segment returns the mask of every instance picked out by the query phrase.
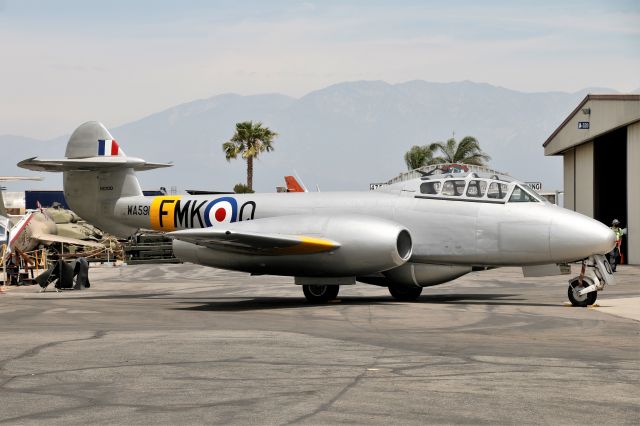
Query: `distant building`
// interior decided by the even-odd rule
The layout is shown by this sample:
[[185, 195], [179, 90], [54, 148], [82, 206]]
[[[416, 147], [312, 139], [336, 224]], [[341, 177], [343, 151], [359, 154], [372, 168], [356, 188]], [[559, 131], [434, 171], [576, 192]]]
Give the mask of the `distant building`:
[[617, 217], [628, 230], [628, 234], [623, 240], [623, 252], [627, 263], [640, 264], [640, 95], [618, 95], [588, 95], [549, 137], [544, 143], [545, 155], [562, 155], [564, 159], [564, 206], [599, 220], [608, 225]]
[[25, 210], [25, 199], [24, 192], [3, 191], [0, 194], [3, 197], [6, 209], [9, 214], [16, 215], [24, 214]]
[[51, 207], [55, 201], [60, 204], [64, 209], [69, 209], [65, 199], [63, 191], [55, 190], [27, 190], [25, 193], [25, 199], [26, 209], [31, 210], [37, 209], [39, 205], [43, 207]]

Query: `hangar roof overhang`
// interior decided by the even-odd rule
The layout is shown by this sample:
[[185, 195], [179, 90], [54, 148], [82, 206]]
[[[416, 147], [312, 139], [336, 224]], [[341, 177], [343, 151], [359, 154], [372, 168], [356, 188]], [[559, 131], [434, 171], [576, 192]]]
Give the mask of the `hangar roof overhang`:
[[621, 127], [640, 121], [640, 94], [589, 94], [584, 99], [549, 137], [544, 143], [545, 155], [558, 155], [571, 148], [589, 141], [603, 134]]

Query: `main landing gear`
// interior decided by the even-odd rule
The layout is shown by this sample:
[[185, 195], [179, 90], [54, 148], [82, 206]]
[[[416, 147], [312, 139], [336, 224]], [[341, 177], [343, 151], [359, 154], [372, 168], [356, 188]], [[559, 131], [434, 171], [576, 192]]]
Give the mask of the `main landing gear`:
[[399, 301], [414, 301], [418, 299], [422, 291], [422, 287], [413, 286], [389, 285], [388, 289], [393, 298]]
[[306, 298], [310, 303], [319, 304], [328, 303], [328, 302], [336, 299], [339, 291], [340, 285], [302, 285], [304, 294]]
[[615, 280], [609, 263], [604, 255], [594, 255], [583, 261], [580, 275], [569, 280], [568, 297], [573, 306], [584, 307], [595, 304], [597, 297], [597, 292], [604, 289], [605, 284], [615, 284]]

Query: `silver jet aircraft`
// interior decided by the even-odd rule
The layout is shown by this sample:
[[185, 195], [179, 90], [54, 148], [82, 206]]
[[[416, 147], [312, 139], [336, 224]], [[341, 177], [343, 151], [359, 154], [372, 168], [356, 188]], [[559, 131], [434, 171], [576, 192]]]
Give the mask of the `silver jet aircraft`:
[[144, 197], [135, 172], [170, 166], [127, 156], [105, 127], [99, 122], [86, 122], [74, 131], [66, 147], [66, 158], [55, 160], [33, 158], [22, 161], [19, 166], [30, 170], [63, 172], [65, 197], [69, 205], [78, 215], [115, 236], [127, 237], [142, 228], [166, 232], [172, 237], [175, 255], [184, 261], [259, 275], [266, 274], [293, 276], [309, 301], [319, 303], [336, 299], [340, 285], [353, 285], [357, 281], [387, 287], [394, 298], [401, 300], [417, 299], [424, 287], [447, 282], [474, 270], [503, 266], [522, 266], [523, 270], [540, 271], [572, 261], [583, 261], [582, 273], [570, 281], [568, 295], [573, 304], [583, 306], [594, 303], [598, 291], [614, 281], [603, 255], [613, 249], [615, 237], [609, 228], [593, 219], [551, 204], [521, 183], [507, 176], [472, 173], [429, 176], [401, 182], [367, 192], [315, 192], [190, 196], [183, 195]]

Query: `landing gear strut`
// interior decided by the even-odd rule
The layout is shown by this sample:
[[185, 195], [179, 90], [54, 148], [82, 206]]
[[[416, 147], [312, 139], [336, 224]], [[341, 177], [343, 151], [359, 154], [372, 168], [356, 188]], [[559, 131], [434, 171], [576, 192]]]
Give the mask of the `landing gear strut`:
[[605, 284], [615, 284], [615, 279], [612, 273], [611, 267], [604, 255], [594, 255], [583, 261], [580, 275], [569, 280], [568, 297], [573, 306], [584, 307], [594, 304], [597, 298], [597, 292], [604, 289]]
[[303, 285], [303, 291], [306, 298], [309, 302], [316, 304], [322, 304], [336, 299], [339, 291], [339, 285]]

